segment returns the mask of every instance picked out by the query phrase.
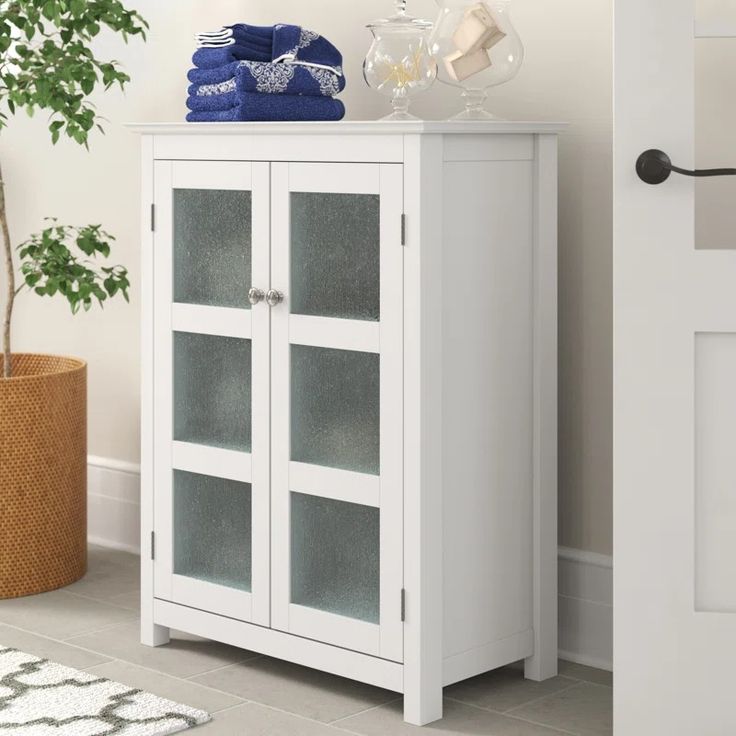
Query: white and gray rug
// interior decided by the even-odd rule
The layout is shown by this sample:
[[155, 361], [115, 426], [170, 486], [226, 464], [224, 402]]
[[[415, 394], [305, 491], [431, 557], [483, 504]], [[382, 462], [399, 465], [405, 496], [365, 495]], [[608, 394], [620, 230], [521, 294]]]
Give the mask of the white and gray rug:
[[185, 730], [210, 720], [209, 714], [97, 676], [91, 673], [73, 669], [0, 645], [0, 735], [9, 734], [21, 736], [162, 736]]

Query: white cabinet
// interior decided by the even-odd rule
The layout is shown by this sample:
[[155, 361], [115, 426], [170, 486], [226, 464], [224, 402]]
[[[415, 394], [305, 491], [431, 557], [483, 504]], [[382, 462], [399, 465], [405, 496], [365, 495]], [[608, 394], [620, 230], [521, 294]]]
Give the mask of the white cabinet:
[[556, 125], [537, 123], [341, 123], [331, 124], [146, 125], [137, 128], [143, 135], [143, 538], [152, 544], [142, 563], [142, 640], [149, 645], [165, 645], [172, 627], [403, 692], [406, 720], [422, 725], [442, 716], [441, 686], [523, 658], [528, 676], [540, 680], [556, 672]]

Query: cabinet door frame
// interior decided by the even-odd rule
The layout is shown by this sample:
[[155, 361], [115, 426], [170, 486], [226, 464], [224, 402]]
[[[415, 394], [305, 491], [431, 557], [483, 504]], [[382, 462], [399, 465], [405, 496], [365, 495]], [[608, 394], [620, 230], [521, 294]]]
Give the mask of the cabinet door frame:
[[[403, 262], [402, 231], [403, 195], [403, 168], [401, 164], [285, 163], [271, 163], [272, 263], [272, 288], [284, 293], [284, 301], [272, 309], [272, 554], [272, 628], [399, 662], [403, 660], [402, 591], [403, 585]], [[290, 314], [290, 194], [296, 192], [377, 194], [380, 198], [380, 322]], [[378, 353], [380, 368], [380, 475], [376, 476], [291, 461], [290, 446], [290, 344]], [[376, 507], [380, 509], [380, 593], [379, 624], [375, 624], [290, 603], [290, 492], [294, 491]]]
[[[245, 309], [175, 303], [173, 296], [173, 199], [175, 189], [247, 190], [252, 192], [251, 284], [243, 283], [245, 293], [253, 285], [266, 290], [270, 277], [269, 240], [269, 167], [268, 163], [157, 160], [154, 165], [154, 197], [157, 219], [154, 235], [153, 321], [154, 329], [154, 441], [153, 464], [155, 552], [154, 565], [154, 597], [267, 626], [270, 624], [270, 560], [269, 519], [270, 409], [269, 405], [270, 367], [270, 313], [264, 303]], [[178, 331], [247, 339], [251, 340], [251, 453], [246, 453], [173, 440], [173, 333]], [[185, 471], [251, 483], [251, 593], [175, 574], [173, 566], [173, 468]]]

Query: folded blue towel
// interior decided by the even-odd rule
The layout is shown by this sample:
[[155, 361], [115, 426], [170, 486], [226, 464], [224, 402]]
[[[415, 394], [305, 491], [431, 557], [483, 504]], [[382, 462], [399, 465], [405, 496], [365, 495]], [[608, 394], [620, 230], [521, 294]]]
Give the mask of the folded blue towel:
[[228, 110], [212, 111], [190, 111], [185, 118], [189, 122], [278, 121], [334, 121], [342, 119], [345, 113], [344, 105], [340, 100], [326, 97], [277, 95], [258, 93], [245, 93], [240, 104]]
[[[187, 76], [188, 80], [194, 85], [204, 85], [219, 84], [231, 80], [235, 75], [239, 65], [244, 61], [234, 61], [230, 63], [213, 69], [202, 69], [194, 67], [188, 71]], [[266, 62], [255, 62], [258, 63], [268, 63]], [[189, 94], [193, 94], [190, 90]]]
[[[268, 72], [267, 68], [272, 66], [268, 62], [234, 61], [228, 64], [211, 69], [191, 68], [187, 74], [187, 78], [194, 86], [218, 84], [227, 82], [235, 77], [240, 66], [248, 65], [256, 77]], [[333, 70], [327, 69], [322, 71], [337, 78], [338, 92], [344, 89], [346, 81], [341, 66]], [[315, 67], [303, 67], [296, 64], [291, 65], [296, 69], [295, 77], [304, 77], [304, 72], [297, 71], [306, 68], [319, 69]], [[278, 62], [278, 66], [285, 66], [284, 62]], [[196, 94], [191, 88], [189, 94]], [[258, 69], [262, 64], [264, 69]]]
[[220, 47], [228, 45], [242, 45], [256, 48], [264, 52], [272, 53], [273, 39], [273, 29], [265, 36], [260, 33], [253, 33], [248, 29], [257, 27], [252, 27], [244, 26], [236, 33], [230, 32], [229, 35], [215, 36], [197, 36], [197, 44], [199, 48], [214, 47]]
[[202, 85], [192, 84], [188, 89], [189, 99], [186, 106], [192, 110], [212, 109], [223, 110], [235, 106], [239, 94], [250, 92], [297, 95], [332, 96], [339, 94], [345, 87], [345, 77], [326, 69], [301, 66], [285, 63], [271, 63], [243, 61], [228, 65], [234, 75], [222, 82]]
[[218, 48], [200, 48], [194, 53], [192, 60], [195, 66], [201, 69], [214, 69], [239, 60], [248, 60], [266, 62], [272, 61], [272, 53], [269, 47], [268, 51], [259, 46], [238, 43]]
[[342, 55], [334, 45], [315, 32], [293, 25], [281, 24], [274, 26], [273, 43], [273, 61], [291, 58], [300, 61], [332, 67], [341, 67], [343, 63]]
[[258, 38], [271, 44], [273, 37], [273, 26], [257, 26], [241, 23], [228, 26], [223, 26], [219, 30], [197, 34], [196, 38], [199, 40], [205, 40], [215, 38]]
[[272, 54], [272, 39], [265, 39], [247, 34], [244, 34], [237, 37], [207, 38], [197, 38], [197, 48], [222, 48], [233, 45], [241, 45], [254, 48], [264, 53]]
[[[342, 67], [342, 56], [335, 46], [315, 32], [292, 25], [279, 24], [272, 28], [272, 45], [264, 45], [263, 28], [259, 33], [257, 39], [244, 37], [242, 41], [233, 35], [235, 43], [231, 45], [199, 48], [193, 56], [194, 67], [211, 70], [239, 60], [262, 61], [281, 61], [286, 60], [335, 68]], [[249, 29], [254, 27], [244, 26]]]

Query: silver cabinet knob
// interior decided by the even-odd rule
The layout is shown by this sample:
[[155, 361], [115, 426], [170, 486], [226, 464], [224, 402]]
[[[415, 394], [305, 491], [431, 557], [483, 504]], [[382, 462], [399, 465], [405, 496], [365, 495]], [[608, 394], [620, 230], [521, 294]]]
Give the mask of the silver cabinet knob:
[[248, 300], [251, 305], [255, 305], [264, 300], [265, 296], [264, 291], [255, 287], [251, 287], [248, 292]]
[[266, 301], [270, 307], [275, 307], [284, 300], [284, 294], [274, 289], [270, 289], [266, 294]]

